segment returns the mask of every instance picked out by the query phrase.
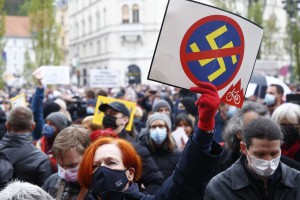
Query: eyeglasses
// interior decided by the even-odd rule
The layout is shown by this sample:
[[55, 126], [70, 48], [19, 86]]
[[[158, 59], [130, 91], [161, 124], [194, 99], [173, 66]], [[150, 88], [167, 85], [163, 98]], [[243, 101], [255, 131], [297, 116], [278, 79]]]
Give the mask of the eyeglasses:
[[160, 125], [151, 125], [150, 128], [152, 129], [156, 129], [157, 127], [161, 129], [161, 128], [165, 128], [166, 126], [162, 124], [158, 124]]

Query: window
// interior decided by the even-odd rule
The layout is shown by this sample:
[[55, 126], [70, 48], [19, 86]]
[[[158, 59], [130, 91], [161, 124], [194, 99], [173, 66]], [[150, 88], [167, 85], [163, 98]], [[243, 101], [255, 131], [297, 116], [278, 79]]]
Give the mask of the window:
[[96, 13], [96, 29], [99, 30], [100, 26], [100, 15], [98, 10]]
[[107, 22], [106, 19], [107, 21], [106, 16], [106, 10], [104, 7], [103, 12], [103, 26], [105, 27], [107, 24]]
[[89, 32], [92, 33], [92, 28], [93, 30], [92, 25], [92, 19], [90, 15], [89, 17]]
[[78, 38], [79, 36], [79, 29], [78, 24], [76, 21], [74, 28], [75, 34], [75, 38]]
[[83, 19], [82, 21], [82, 34], [84, 37], [85, 33], [85, 23]]
[[90, 42], [89, 45], [89, 50], [90, 52], [94, 52], [93, 47], [93, 42]]
[[134, 23], [139, 23], [139, 6], [136, 4], [134, 4], [132, 8], [133, 22]]
[[123, 5], [122, 10], [122, 23], [124, 24], [129, 23], [129, 9], [128, 5]]
[[82, 49], [82, 55], [85, 56], [86, 46], [86, 44], [83, 44]]
[[97, 54], [100, 55], [101, 53], [101, 41], [99, 39], [97, 42]]

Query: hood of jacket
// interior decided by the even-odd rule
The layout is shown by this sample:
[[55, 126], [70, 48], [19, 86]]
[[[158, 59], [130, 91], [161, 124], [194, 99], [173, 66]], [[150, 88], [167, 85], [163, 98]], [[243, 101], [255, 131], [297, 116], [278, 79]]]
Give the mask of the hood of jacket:
[[32, 143], [32, 138], [31, 133], [13, 134], [15, 133], [6, 133], [3, 137], [1, 141], [1, 144], [8, 147], [19, 147], [23, 145], [25, 143]]

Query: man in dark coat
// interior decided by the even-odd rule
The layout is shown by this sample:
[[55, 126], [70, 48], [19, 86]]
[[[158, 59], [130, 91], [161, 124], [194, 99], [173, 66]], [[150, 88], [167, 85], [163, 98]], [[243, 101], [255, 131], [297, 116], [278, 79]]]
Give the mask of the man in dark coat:
[[283, 137], [279, 126], [275, 122], [268, 118], [264, 117], [260, 117], [248, 123], [243, 132], [243, 141], [239, 144], [244, 155], [230, 167], [230, 168], [214, 177], [208, 184], [205, 194], [205, 199], [229, 199], [233, 200], [238, 199], [271, 199], [275, 200], [280, 199], [300, 199], [300, 172], [287, 166], [280, 160], [281, 154], [281, 141]]
[[35, 124], [33, 120], [33, 114], [31, 110], [25, 107], [18, 106], [10, 111], [7, 121], [6, 125], [7, 131], [3, 138], [0, 142], [0, 151], [5, 153], [9, 160], [14, 159], [14, 164], [13, 166], [14, 170], [13, 174], [13, 178], [21, 180], [35, 184], [39, 186], [42, 186], [44, 182], [52, 173], [49, 160], [47, 156], [32, 144], [31, 133], [35, 127]]

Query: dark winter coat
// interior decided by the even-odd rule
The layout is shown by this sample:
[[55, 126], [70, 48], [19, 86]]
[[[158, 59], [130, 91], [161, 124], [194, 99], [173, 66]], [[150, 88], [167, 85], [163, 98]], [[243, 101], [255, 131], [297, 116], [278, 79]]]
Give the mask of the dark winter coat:
[[129, 135], [126, 131], [123, 130], [119, 135], [119, 137], [124, 139], [131, 143], [134, 147], [140, 157], [141, 157], [142, 161], [142, 175], [139, 181], [139, 183], [144, 185], [146, 188], [145, 193], [154, 194], [158, 189], [161, 185], [164, 179], [163, 176], [155, 162], [146, 148], [142, 146], [138, 143], [131, 137]]
[[169, 150], [168, 149], [166, 145], [161, 146], [161, 148], [159, 148], [153, 149], [150, 142], [150, 134], [148, 130], [146, 128], [141, 134], [139, 138], [139, 142], [140, 144], [148, 149], [152, 158], [153, 158], [164, 177], [164, 180], [171, 176], [175, 168], [180, 156], [181, 152], [177, 149], [171, 150], [173, 151]]
[[239, 200], [263, 200], [267, 199], [278, 200], [293, 200], [300, 199], [300, 172], [280, 162], [279, 166], [273, 175], [269, 179], [267, 183], [267, 190], [265, 190], [265, 186], [261, 180], [255, 178], [249, 171], [246, 166], [246, 156], [242, 156], [238, 161], [233, 164], [230, 168], [214, 177], [209, 183], [206, 190], [205, 195], [205, 199], [216, 200], [222, 199]]
[[48, 157], [42, 152], [33, 145], [31, 139], [31, 133], [25, 134], [14, 134], [6, 133], [3, 138], [0, 142], [0, 149], [9, 157], [13, 152], [17, 151], [18, 155], [21, 158], [15, 162], [14, 166], [14, 172], [13, 177], [40, 186], [42, 186], [44, 182], [52, 173], [50, 163]]
[[59, 177], [57, 173], [55, 173], [47, 179], [42, 187], [42, 188], [54, 198], [56, 198], [57, 193], [58, 189], [60, 186], [61, 182], [65, 182], [65, 186], [64, 190], [62, 194], [61, 200], [76, 200], [81, 188], [78, 182], [67, 182], [61, 178]]

